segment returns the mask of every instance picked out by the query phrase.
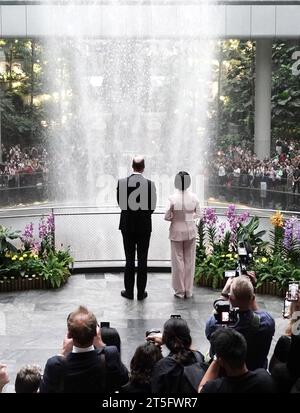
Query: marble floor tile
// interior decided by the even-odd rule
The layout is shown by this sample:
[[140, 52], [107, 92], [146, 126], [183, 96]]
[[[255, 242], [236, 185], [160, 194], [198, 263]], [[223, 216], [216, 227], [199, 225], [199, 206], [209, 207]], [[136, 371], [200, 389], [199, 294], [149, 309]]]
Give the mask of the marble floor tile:
[[[90, 310], [94, 312], [99, 322], [108, 320], [119, 332], [122, 343], [122, 359], [128, 367], [136, 347], [144, 342], [146, 330], [153, 328], [162, 329], [164, 323], [171, 314], [179, 314], [188, 321], [193, 339], [193, 345], [204, 353], [208, 350], [209, 346], [204, 331], [206, 321], [212, 313], [214, 300], [220, 297], [220, 292], [212, 289], [195, 287], [193, 299], [181, 300], [174, 298], [171, 286], [171, 273], [149, 273], [147, 287], [148, 297], [142, 301], [124, 299], [119, 293], [124, 287], [123, 272], [119, 273], [100, 273], [80, 274], [72, 276], [63, 288], [55, 290], [36, 290], [20, 292], [0, 293], [0, 361], [7, 364], [12, 384], [18, 370], [24, 365], [30, 363], [36, 363], [44, 367], [48, 357], [58, 353], [66, 331], [66, 319], [69, 313], [79, 305], [87, 305]], [[279, 298], [259, 295], [257, 298], [260, 306], [273, 314], [276, 322], [276, 332], [272, 343], [271, 354], [279, 336], [284, 332], [287, 322], [281, 318], [281, 314], [283, 301]]]

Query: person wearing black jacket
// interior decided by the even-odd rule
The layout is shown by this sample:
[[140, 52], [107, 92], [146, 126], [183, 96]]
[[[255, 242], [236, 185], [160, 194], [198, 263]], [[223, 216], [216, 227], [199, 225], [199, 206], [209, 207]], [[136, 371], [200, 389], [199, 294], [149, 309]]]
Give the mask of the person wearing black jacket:
[[146, 339], [154, 342], [158, 345], [165, 344], [170, 353], [155, 364], [152, 375], [151, 384], [152, 393], [169, 394], [197, 394], [198, 385], [203, 376], [207, 367], [204, 362], [204, 356], [198, 351], [192, 349], [192, 339], [190, 334], [190, 330], [186, 321], [180, 317], [175, 317], [168, 320], [164, 325], [163, 334], [149, 335]]
[[97, 323], [96, 316], [81, 305], [78, 309], [69, 315], [67, 323], [68, 327], [68, 332], [63, 344], [63, 348], [61, 355], [57, 355], [49, 358], [46, 364], [42, 381], [40, 387], [40, 393], [106, 393], [113, 392], [117, 390], [128, 381], [128, 371], [121, 361], [119, 353], [115, 346], [105, 346], [101, 338], [100, 330]]
[[274, 350], [274, 353], [271, 359], [269, 369], [277, 385], [277, 392], [282, 393], [289, 393], [295, 383], [300, 377], [300, 360], [299, 356], [300, 348], [300, 337], [299, 333], [300, 329], [300, 299], [296, 302], [292, 302], [291, 306], [290, 319], [288, 327], [286, 330], [286, 334], [280, 337]]
[[133, 174], [128, 177], [123, 179], [119, 179], [117, 189], [117, 198], [118, 204], [121, 209], [119, 228], [122, 233], [126, 262], [124, 276], [124, 282], [125, 290], [121, 290], [121, 295], [128, 299], [134, 299], [135, 269], [135, 255], [137, 250], [138, 269], [137, 270], [137, 300], [144, 300], [147, 296], [146, 288], [147, 280], [147, 261], [150, 238], [152, 230], [152, 214], [156, 207], [156, 190], [154, 182], [147, 179], [142, 175], [145, 167], [145, 162], [143, 156], [135, 156], [132, 163]]
[[[202, 393], [275, 393], [275, 386], [271, 376], [265, 369], [260, 368], [253, 371], [248, 370], [246, 365], [247, 349], [247, 343], [243, 335], [231, 328], [219, 327], [212, 335], [211, 340], [211, 344], [214, 356], [213, 360], [199, 384], [198, 391]], [[223, 369], [225, 374], [220, 374]]]

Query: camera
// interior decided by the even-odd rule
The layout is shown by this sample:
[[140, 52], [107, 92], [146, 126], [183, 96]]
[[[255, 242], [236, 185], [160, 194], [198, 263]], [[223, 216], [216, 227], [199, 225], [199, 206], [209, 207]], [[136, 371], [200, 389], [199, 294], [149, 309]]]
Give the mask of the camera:
[[250, 252], [251, 248], [243, 241], [239, 242], [238, 241], [237, 254], [238, 256], [236, 269], [228, 270], [224, 272], [224, 276], [227, 278], [234, 277], [236, 277], [240, 275], [248, 275], [247, 272], [247, 265], [249, 264], [250, 260], [252, 257], [252, 253]]
[[151, 330], [147, 330], [145, 336], [146, 334], [146, 337], [157, 334], [161, 333], [161, 331], [157, 329], [149, 329]]
[[237, 252], [239, 259], [239, 263], [242, 265], [246, 266], [249, 262], [250, 255], [249, 253], [246, 245], [245, 242], [239, 242], [238, 245]]
[[104, 327], [108, 327], [109, 329], [110, 325], [110, 322], [101, 322], [100, 324], [100, 328]]
[[235, 326], [239, 320], [239, 308], [235, 307], [234, 309], [227, 301], [220, 299], [214, 302], [213, 306], [215, 310], [214, 316], [218, 324], [225, 326]]
[[288, 286], [288, 290], [285, 297], [284, 301], [282, 314], [284, 319], [285, 318], [287, 319], [291, 318], [291, 306], [292, 302], [297, 302], [299, 299], [299, 284], [295, 282], [291, 282]]
[[291, 318], [291, 304], [292, 302], [286, 299], [285, 298], [284, 302], [282, 314], [283, 318], [287, 319]]

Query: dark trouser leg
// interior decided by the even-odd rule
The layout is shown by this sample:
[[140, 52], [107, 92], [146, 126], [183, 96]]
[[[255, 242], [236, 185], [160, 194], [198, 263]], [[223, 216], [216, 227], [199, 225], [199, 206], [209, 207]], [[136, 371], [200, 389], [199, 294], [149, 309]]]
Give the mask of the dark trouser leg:
[[138, 297], [142, 296], [145, 290], [147, 282], [147, 261], [149, 245], [151, 233], [150, 233], [145, 235], [145, 234], [138, 235], [137, 240], [137, 256], [138, 260], [137, 281], [137, 287]]
[[126, 292], [133, 297], [134, 290], [135, 274], [135, 257], [136, 243], [135, 239], [134, 234], [127, 233], [122, 231], [124, 250], [125, 252], [126, 262], [124, 274], [124, 284]]

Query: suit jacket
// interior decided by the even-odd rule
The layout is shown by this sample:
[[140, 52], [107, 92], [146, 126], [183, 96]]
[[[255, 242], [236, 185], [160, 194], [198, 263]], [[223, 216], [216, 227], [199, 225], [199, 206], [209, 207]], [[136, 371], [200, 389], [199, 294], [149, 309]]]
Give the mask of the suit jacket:
[[121, 209], [121, 214], [120, 218], [119, 229], [124, 232], [139, 233], [150, 233], [152, 230], [152, 223], [151, 216], [155, 209], [157, 200], [155, 183], [145, 178], [140, 174], [132, 174], [130, 177], [118, 180], [117, 193], [117, 198], [118, 204]]
[[[115, 346], [108, 346], [101, 349], [96, 349], [93, 351], [81, 353], [71, 353], [65, 358], [61, 356], [53, 356], [47, 361], [43, 377], [40, 387], [40, 393], [105, 393], [117, 390], [128, 382], [128, 372], [126, 367], [122, 364], [118, 350]], [[105, 355], [105, 365], [102, 364], [100, 356], [103, 352]]]
[[179, 241], [190, 240], [197, 237], [197, 227], [195, 221], [195, 219], [200, 217], [200, 207], [198, 199], [196, 195], [188, 190], [182, 191], [177, 190], [174, 194], [170, 196], [169, 201], [169, 206], [166, 212], [165, 216], [165, 220], [171, 221], [169, 233], [169, 239], [175, 241]]

